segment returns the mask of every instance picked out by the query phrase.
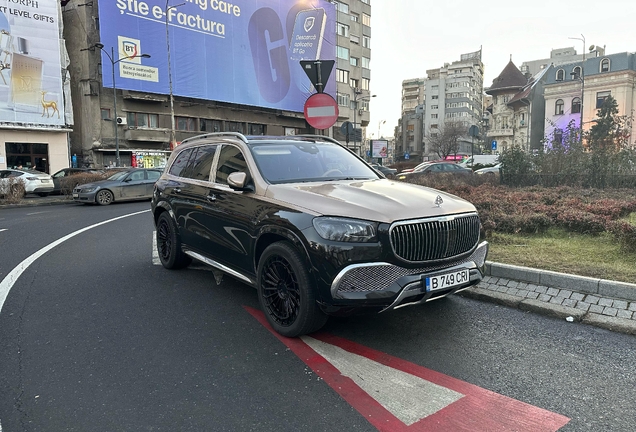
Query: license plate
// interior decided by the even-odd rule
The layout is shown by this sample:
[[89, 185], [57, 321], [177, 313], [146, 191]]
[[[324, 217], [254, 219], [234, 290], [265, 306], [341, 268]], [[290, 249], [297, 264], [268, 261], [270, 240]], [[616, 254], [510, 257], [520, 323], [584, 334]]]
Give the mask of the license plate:
[[73, 198], [78, 198], [79, 196], [79, 194], [77, 193], [73, 193]]
[[426, 278], [425, 283], [427, 292], [441, 290], [464, 284], [470, 280], [470, 273], [468, 269], [460, 270]]

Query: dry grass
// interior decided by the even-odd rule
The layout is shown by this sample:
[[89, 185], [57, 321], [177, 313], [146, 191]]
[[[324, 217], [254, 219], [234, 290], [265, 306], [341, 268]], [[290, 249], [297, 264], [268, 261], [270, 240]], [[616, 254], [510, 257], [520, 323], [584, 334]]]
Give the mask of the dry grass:
[[[488, 259], [496, 262], [598, 278], [632, 283], [636, 283], [636, 253], [626, 253], [610, 234], [602, 234], [597, 236], [568, 233], [562, 230], [552, 229], [543, 234], [533, 235], [495, 234], [489, 239], [491, 247]], [[630, 217], [633, 222], [636, 218], [633, 213]]]

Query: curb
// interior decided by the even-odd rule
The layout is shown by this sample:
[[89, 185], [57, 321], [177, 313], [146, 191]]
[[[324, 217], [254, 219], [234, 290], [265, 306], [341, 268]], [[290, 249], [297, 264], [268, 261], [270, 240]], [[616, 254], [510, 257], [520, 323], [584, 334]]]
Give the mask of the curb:
[[61, 198], [52, 199], [42, 198], [32, 198], [30, 199], [23, 199], [20, 203], [12, 204], [0, 204], [0, 209], [7, 208], [23, 208], [43, 206], [61, 205], [70, 204], [78, 204], [71, 199]]
[[[532, 284], [566, 290], [582, 294], [596, 295], [602, 297], [610, 297], [626, 301], [636, 301], [636, 284], [605, 280], [510, 265], [491, 262], [486, 262], [486, 275], [496, 278], [502, 278]], [[636, 319], [629, 319], [605, 315], [578, 308], [551, 303], [547, 301], [499, 292], [483, 288], [478, 285], [461, 292], [460, 295], [482, 301], [487, 301], [509, 307], [575, 322], [579, 322], [613, 331], [632, 335], [636, 335]]]

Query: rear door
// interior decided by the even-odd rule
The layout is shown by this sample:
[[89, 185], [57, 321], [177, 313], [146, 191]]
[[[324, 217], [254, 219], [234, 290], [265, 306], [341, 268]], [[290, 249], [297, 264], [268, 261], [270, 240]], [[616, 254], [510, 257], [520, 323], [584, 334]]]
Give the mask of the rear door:
[[153, 193], [155, 183], [160, 177], [162, 172], [159, 170], [153, 170], [151, 169], [146, 171], [145, 192], [145, 197], [151, 198]]
[[146, 184], [145, 174], [144, 170], [133, 170], [123, 180], [119, 187], [119, 197], [124, 200], [137, 199], [145, 196]]

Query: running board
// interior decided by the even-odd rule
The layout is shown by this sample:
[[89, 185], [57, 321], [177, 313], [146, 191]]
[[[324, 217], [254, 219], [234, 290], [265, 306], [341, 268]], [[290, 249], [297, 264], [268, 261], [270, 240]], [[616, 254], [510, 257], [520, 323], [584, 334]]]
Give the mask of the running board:
[[185, 254], [206, 264], [213, 267], [218, 269], [236, 278], [253, 286], [255, 286], [255, 282], [248, 277], [226, 266], [195, 252], [188, 250], [184, 250]]

